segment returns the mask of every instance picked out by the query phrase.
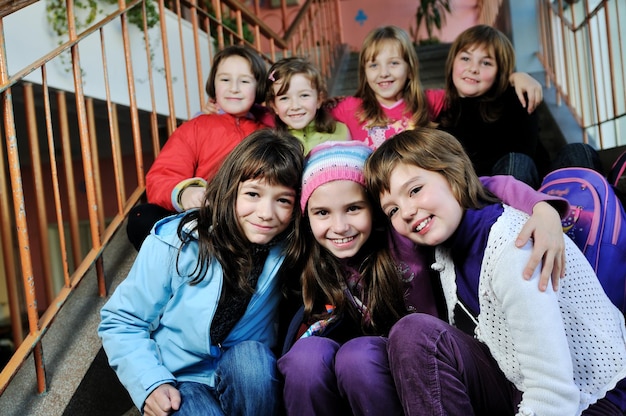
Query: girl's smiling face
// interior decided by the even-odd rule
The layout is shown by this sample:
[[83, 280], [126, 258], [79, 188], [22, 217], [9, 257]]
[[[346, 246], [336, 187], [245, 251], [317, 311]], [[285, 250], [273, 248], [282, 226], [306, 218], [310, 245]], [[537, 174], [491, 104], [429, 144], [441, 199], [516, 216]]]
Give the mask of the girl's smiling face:
[[[284, 94], [275, 96], [272, 106], [279, 118], [289, 127], [296, 130], [301, 130], [314, 120], [317, 112], [322, 103], [317, 90], [313, 88], [310, 79], [303, 74], [294, 74], [289, 81], [289, 88]], [[271, 87], [276, 95], [283, 86], [282, 80], [277, 80]]]
[[269, 243], [278, 235], [287, 229], [291, 221], [295, 202], [296, 194], [294, 189], [280, 185], [272, 185], [261, 179], [251, 179], [240, 183], [238, 190], [235, 210], [238, 221], [247, 239], [252, 243], [263, 245]]
[[348, 180], [336, 180], [320, 186], [311, 194], [307, 204], [307, 213], [312, 232], [317, 242], [338, 258], [347, 259], [355, 256], [371, 235], [373, 216], [372, 208], [364, 188], [358, 183]]
[[448, 182], [444, 176], [439, 173], [425, 170], [414, 165], [399, 163], [392, 171], [389, 182], [391, 190], [380, 195], [381, 207], [390, 220], [393, 227], [400, 234], [421, 245], [436, 246], [446, 241], [457, 229], [462, 219], [464, 211], [456, 199]]
[[409, 79], [409, 66], [403, 57], [399, 42], [391, 40], [384, 40], [380, 49], [376, 55], [366, 62], [365, 73], [368, 85], [373, 91], [379, 103], [388, 107], [393, 105], [402, 98], [404, 89]]
[[249, 62], [244, 58], [240, 56], [230, 56], [219, 63], [214, 81], [215, 85], [215, 98], [219, 108], [227, 113], [237, 117], [243, 116], [247, 114], [255, 101], [257, 83], [253, 73]]
[[478, 97], [488, 92], [493, 85], [497, 77], [498, 69], [496, 60], [492, 51], [480, 45], [461, 51], [454, 58], [452, 70], [452, 80], [460, 97]]

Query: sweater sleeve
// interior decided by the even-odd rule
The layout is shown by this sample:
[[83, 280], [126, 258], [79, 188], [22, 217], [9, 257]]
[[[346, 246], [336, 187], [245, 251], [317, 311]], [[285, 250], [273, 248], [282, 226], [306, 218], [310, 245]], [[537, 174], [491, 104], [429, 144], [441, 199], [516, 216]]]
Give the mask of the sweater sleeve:
[[546, 202], [556, 209], [562, 219], [569, 213], [569, 204], [567, 200], [563, 198], [549, 195], [535, 190], [533, 188], [511, 176], [503, 175], [497, 175], [489, 177], [480, 177], [480, 180], [487, 189], [499, 198], [506, 204], [518, 209], [528, 214], [532, 214], [534, 206], [540, 202]]
[[175, 377], [163, 364], [160, 358], [159, 348], [150, 335], [153, 323], [158, 321], [160, 313], [171, 296], [171, 274], [163, 271], [170, 270], [173, 256], [164, 251], [165, 244], [152, 235], [148, 235], [126, 279], [121, 283], [101, 310], [101, 322], [97, 330], [111, 366], [129, 393], [135, 405], [141, 409], [148, 395], [159, 385], [175, 381]]
[[169, 210], [174, 211], [171, 199], [172, 192], [177, 185], [184, 180], [196, 177], [199, 153], [196, 145], [206, 132], [200, 131], [199, 126], [204, 125], [201, 120], [204, 116], [200, 116], [182, 124], [170, 136], [148, 172], [146, 178], [146, 190], [148, 202], [158, 205]]
[[429, 115], [431, 122], [437, 119], [444, 107], [445, 97], [445, 90], [441, 89], [430, 89], [425, 91], [426, 96], [429, 108]]
[[[530, 257], [532, 246], [530, 242], [521, 249], [514, 248], [512, 240], [503, 244], [502, 250], [493, 263], [493, 274], [491, 278], [492, 300], [503, 313], [503, 320], [500, 324], [505, 325], [510, 337], [512, 349], [495, 348], [492, 352], [497, 361], [517, 361], [521, 378], [515, 382], [517, 388], [523, 392], [517, 415], [557, 416], [577, 414], [579, 404], [579, 391], [573, 379], [572, 360], [557, 299], [558, 294], [549, 287], [544, 293], [538, 290], [539, 269], [537, 269], [529, 282], [521, 277], [524, 266]], [[497, 339], [491, 342], [492, 346], [498, 343]], [[495, 338], [503, 338], [497, 334], [493, 334]]]
[[330, 113], [334, 119], [346, 125], [347, 126], [353, 140], [360, 138], [361, 125], [358, 119], [357, 114], [360, 106], [361, 100], [355, 97], [346, 97], [339, 101], [334, 108], [330, 109]]

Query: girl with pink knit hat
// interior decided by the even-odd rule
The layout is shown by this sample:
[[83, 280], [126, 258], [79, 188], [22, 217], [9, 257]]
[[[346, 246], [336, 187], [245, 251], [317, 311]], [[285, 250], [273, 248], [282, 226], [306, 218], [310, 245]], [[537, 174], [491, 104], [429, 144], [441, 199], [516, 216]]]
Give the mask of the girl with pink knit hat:
[[[417, 259], [414, 245], [409, 246], [406, 256], [396, 237], [390, 241], [386, 221], [365, 188], [364, 165], [372, 150], [360, 141], [336, 142], [330, 141], [314, 147], [309, 154], [304, 169], [300, 204], [304, 214], [302, 234], [307, 248], [306, 259], [301, 277], [303, 306], [292, 320], [278, 367], [284, 378], [284, 401], [288, 415], [403, 414], [387, 360], [387, 335], [394, 324], [405, 314], [416, 311], [438, 316], [436, 276], [428, 276], [427, 259]], [[491, 180], [490, 188], [504, 199], [513, 199], [512, 204], [532, 213], [534, 204], [549, 200], [562, 200], [537, 193], [519, 182], [502, 177]], [[550, 240], [564, 242], [558, 215], [541, 214], [534, 219], [544, 233], [534, 237], [552, 249], [559, 244], [547, 244]]]

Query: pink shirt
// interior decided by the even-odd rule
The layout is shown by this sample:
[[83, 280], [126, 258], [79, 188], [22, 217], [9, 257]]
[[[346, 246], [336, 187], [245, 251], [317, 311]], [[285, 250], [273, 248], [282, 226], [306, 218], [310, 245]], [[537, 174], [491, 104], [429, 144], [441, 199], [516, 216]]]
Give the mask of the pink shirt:
[[[360, 122], [358, 118], [358, 114], [361, 110], [361, 106], [362, 101], [359, 97], [347, 97], [337, 104], [337, 106], [330, 111], [335, 119], [347, 125], [353, 140], [359, 140], [376, 150], [385, 140], [405, 130], [410, 130], [416, 127], [410, 118], [410, 114], [406, 113], [406, 105], [403, 99], [389, 107], [382, 105], [381, 106], [386, 116], [391, 122], [386, 126], [367, 127], [365, 122]], [[441, 110], [443, 106], [444, 90], [426, 90], [425, 92], [429, 107], [429, 115], [431, 120], [434, 120]]]

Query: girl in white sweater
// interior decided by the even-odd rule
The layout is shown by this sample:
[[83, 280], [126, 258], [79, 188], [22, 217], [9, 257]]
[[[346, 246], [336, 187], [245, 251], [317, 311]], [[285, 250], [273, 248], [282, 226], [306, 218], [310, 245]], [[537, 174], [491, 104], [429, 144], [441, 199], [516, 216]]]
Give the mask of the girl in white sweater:
[[397, 231], [419, 245], [437, 246], [436, 262], [432, 266], [440, 275], [450, 325], [426, 315], [412, 314], [400, 320], [390, 331], [388, 350], [390, 367], [406, 415], [515, 414], [527, 416], [622, 415], [626, 407], [626, 333], [623, 315], [609, 300], [584, 256], [570, 240], [566, 239], [566, 274], [558, 291], [538, 291], [539, 268], [529, 282], [520, 276], [531, 252], [532, 243], [517, 249], [513, 242], [528, 216], [498, 201], [482, 187], [462, 146], [449, 134], [434, 129], [418, 129], [404, 132], [383, 143], [367, 162], [366, 177], [372, 194], [379, 197], [382, 208]]

